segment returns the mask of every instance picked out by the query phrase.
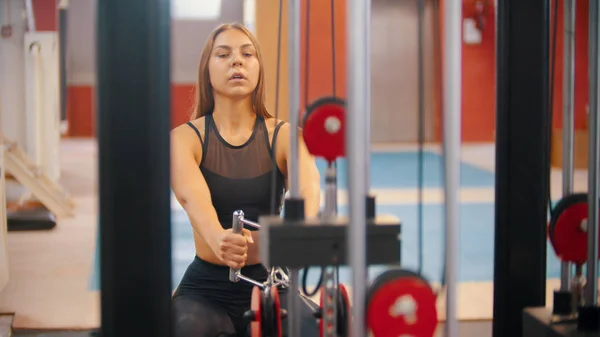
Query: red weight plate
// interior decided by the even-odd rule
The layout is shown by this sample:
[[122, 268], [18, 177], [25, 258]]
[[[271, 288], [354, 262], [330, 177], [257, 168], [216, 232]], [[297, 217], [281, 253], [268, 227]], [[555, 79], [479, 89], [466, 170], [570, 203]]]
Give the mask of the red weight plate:
[[[340, 333], [340, 337], [345, 337], [349, 335], [350, 327], [351, 323], [350, 319], [351, 315], [351, 308], [350, 306], [349, 295], [346, 288], [343, 284], [339, 284], [339, 295], [342, 308], [342, 313], [341, 320], [338, 320], [338, 330]], [[343, 327], [339, 326], [343, 323]]]
[[272, 286], [270, 290], [271, 290], [271, 297], [273, 302], [274, 312], [274, 316], [275, 322], [274, 322], [277, 335], [275, 336], [279, 337], [282, 337], [282, 333], [281, 312], [281, 308], [280, 299], [277, 288], [276, 286]]
[[367, 296], [367, 302], [369, 302], [372, 295], [376, 293], [382, 285], [384, 285], [391, 281], [392, 281], [398, 278], [410, 277], [421, 278], [427, 285], [429, 282], [415, 272], [403, 269], [389, 269], [379, 275], [374, 281], [369, 288]]
[[550, 220], [548, 226], [548, 234], [549, 240], [556, 254], [558, 255], [554, 238], [555, 237], [554, 232], [557, 220], [564, 210], [574, 204], [579, 203], [583, 203], [587, 202], [587, 193], [577, 193], [564, 196], [558, 201], [554, 207], [550, 216]]
[[436, 304], [436, 295], [425, 281], [418, 277], [405, 276], [391, 280], [381, 285], [370, 297], [367, 309], [367, 324], [374, 337], [395, 337], [405, 335], [410, 335], [414, 337], [432, 337], [436, 330], [438, 322]]
[[[338, 284], [337, 313], [337, 317], [334, 318], [338, 326], [337, 325], [338, 336], [343, 337], [347, 336], [350, 329], [350, 322], [349, 318], [351, 314], [350, 311], [350, 305], [348, 293], [346, 287], [342, 284]], [[324, 292], [325, 288], [322, 286], [320, 293], [320, 306], [322, 313], [323, 318], [323, 314], [322, 308], [324, 307], [324, 298], [325, 300]], [[319, 320], [320, 337], [324, 337], [324, 324], [323, 319]]]
[[251, 309], [254, 313], [254, 319], [251, 323], [251, 337], [262, 337], [262, 293], [259, 287], [254, 286], [252, 293], [251, 302]]
[[320, 337], [324, 337], [324, 319], [325, 313], [323, 309], [324, 308], [325, 294], [325, 288], [324, 286], [320, 288], [320, 302], [321, 318], [319, 321], [319, 325]]
[[339, 99], [330, 97], [325, 97], [314, 102], [308, 108], [304, 117], [303, 130], [303, 138], [308, 150], [313, 156], [323, 158], [329, 162], [333, 162], [338, 158], [345, 156], [345, 102]]
[[587, 260], [587, 232], [581, 228], [582, 222], [588, 218], [588, 203], [579, 201], [581, 202], [574, 202], [562, 209], [561, 212], [556, 214], [556, 220], [551, 229], [551, 235], [553, 244], [556, 254], [560, 260], [567, 262], [572, 262], [578, 264], [584, 264]]

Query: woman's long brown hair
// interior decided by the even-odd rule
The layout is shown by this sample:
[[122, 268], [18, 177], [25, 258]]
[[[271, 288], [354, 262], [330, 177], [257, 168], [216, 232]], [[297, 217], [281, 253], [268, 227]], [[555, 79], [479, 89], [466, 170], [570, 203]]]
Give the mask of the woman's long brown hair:
[[257, 85], [252, 95], [252, 101], [254, 110], [256, 114], [265, 118], [271, 118], [272, 116], [266, 109], [265, 79], [262, 55], [257, 41], [253, 34], [248, 29], [242, 25], [237, 23], [222, 24], [211, 32], [203, 49], [201, 55], [198, 70], [198, 76], [195, 88], [195, 101], [191, 116], [191, 120], [197, 119], [213, 112], [214, 106], [214, 102], [213, 89], [210, 80], [208, 64], [216, 38], [223, 32], [230, 29], [236, 29], [246, 34], [254, 46], [256, 51], [260, 69]]

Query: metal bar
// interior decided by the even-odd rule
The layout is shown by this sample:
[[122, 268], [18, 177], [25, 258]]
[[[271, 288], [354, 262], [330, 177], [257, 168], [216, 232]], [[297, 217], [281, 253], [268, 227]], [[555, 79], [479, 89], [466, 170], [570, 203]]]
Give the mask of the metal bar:
[[[240, 210], [237, 210], [233, 212], [232, 221], [232, 232], [235, 234], [241, 234], [242, 232], [243, 225], [241, 220], [244, 216], [244, 212]], [[230, 268], [229, 273], [229, 280], [232, 282], [238, 282], [239, 280], [239, 275], [240, 269], [238, 268]]]
[[[564, 0], [564, 25], [563, 78], [563, 155], [562, 190], [563, 196], [570, 195], [573, 191], [574, 153], [574, 107], [575, 49], [575, 23], [576, 17], [575, 4], [576, 0]], [[561, 280], [559, 288], [563, 291], [570, 291], [571, 277], [571, 263], [562, 261], [560, 269]]]
[[587, 285], [584, 291], [585, 306], [596, 306], [598, 303], [598, 274], [598, 220], [600, 204], [598, 186], [599, 181], [600, 167], [599, 163], [600, 157], [600, 119], [598, 115], [600, 91], [599, 93], [598, 79], [600, 68], [600, 62], [598, 52], [600, 33], [600, 26], [598, 22], [600, 14], [600, 6], [597, 0], [590, 0], [589, 3], [589, 156], [588, 179], [588, 230], [587, 235], [588, 239], [587, 260]]
[[245, 276], [240, 273], [237, 273], [236, 278], [240, 280], [243, 280], [254, 285], [255, 285], [264, 290], [266, 288], [265, 284], [259, 282], [255, 280]]
[[[58, 5], [58, 24], [59, 46], [59, 56], [60, 90], [60, 118], [61, 122], [66, 122], [67, 118], [66, 112], [67, 102], [67, 79], [68, 81], [67, 72], [67, 32], [68, 10], [68, 0], [61, 0]], [[64, 123], [61, 127], [61, 132], [65, 133], [67, 128]]]
[[240, 218], [241, 223], [261, 230], [262, 226], [257, 223], [250, 220], [248, 220], [244, 218]]
[[547, 278], [546, 265], [547, 247], [548, 191], [550, 159], [549, 147], [550, 141], [549, 82], [550, 0], [530, 1], [497, 1], [496, 48], [496, 117], [495, 208], [493, 318], [493, 337], [522, 336], [524, 307], [545, 307]]
[[148, 337], [172, 337], [171, 298], [172, 292], [171, 259], [170, 140], [170, 8], [168, 0], [103, 0], [97, 2], [96, 71], [98, 78], [97, 86], [99, 173], [99, 211], [101, 291], [101, 335], [115, 337], [143, 336]]
[[300, 59], [301, 45], [300, 41], [301, 21], [301, 0], [288, 0], [288, 22], [289, 66], [289, 95], [290, 151], [289, 156], [290, 166], [288, 174], [290, 181], [289, 193], [292, 199], [298, 199], [300, 196], [299, 182], [298, 135], [298, 130], [300, 103], [300, 89], [301, 73]]
[[418, 273], [422, 273], [423, 267], [423, 183], [424, 169], [423, 171], [424, 143], [424, 127], [425, 123], [424, 108], [424, 93], [425, 89], [424, 76], [424, 22], [425, 0], [417, 0], [418, 14], [418, 50], [417, 52], [418, 92], [418, 154], [419, 152], [417, 179], [418, 187], [417, 198], [418, 196], [417, 217], [418, 230], [417, 241], [418, 242], [417, 259]]
[[462, 38], [461, 30], [462, 12], [462, 1], [455, 0], [446, 2], [444, 13], [444, 44], [445, 48], [444, 57], [443, 118], [443, 146], [445, 174], [445, 187], [444, 192], [445, 198], [446, 236], [446, 313], [445, 335], [449, 337], [458, 337], [457, 302], [457, 286], [459, 266], [459, 204], [461, 125], [461, 76], [462, 62], [461, 58]]
[[337, 196], [336, 177], [336, 170], [332, 165], [327, 167], [325, 176], [324, 207], [322, 211], [321, 216], [325, 218], [330, 218], [336, 216], [336, 200]]
[[367, 55], [370, 51], [367, 35], [368, 29], [366, 15], [368, 0], [349, 0], [347, 7], [347, 55], [348, 59], [347, 70], [348, 105], [346, 131], [346, 147], [348, 170], [349, 224], [348, 233], [348, 253], [352, 274], [352, 290], [353, 294], [352, 317], [361, 318], [352, 320], [350, 335], [356, 337], [362, 337], [367, 335], [364, 321], [365, 313], [365, 300], [367, 273], [366, 262], [366, 196], [364, 163], [366, 159], [367, 148], [364, 123], [365, 117], [360, 114], [365, 114], [368, 108], [367, 103], [366, 75], [367, 71]]
[[325, 337], [337, 337], [337, 316], [336, 318], [337, 311], [336, 280], [334, 277], [334, 267], [326, 267], [324, 272], [323, 283], [324, 292], [322, 296], [326, 299], [333, 298], [333, 301], [324, 300], [323, 302], [322, 314], [321, 318], [324, 329], [322, 336]]
[[[289, 82], [289, 96], [290, 150], [289, 156], [290, 166], [288, 174], [290, 185], [289, 191], [291, 199], [300, 199], [299, 176], [298, 123], [299, 125], [300, 101], [301, 63], [300, 57], [301, 49], [301, 0], [288, 0], [288, 38], [289, 50], [288, 54]], [[300, 336], [301, 327], [300, 315], [302, 302], [293, 290], [288, 293], [289, 313], [289, 319], [288, 332], [290, 337]], [[299, 272], [295, 269], [290, 270], [290, 289], [298, 289], [298, 282]]]
[[372, 29], [371, 25], [372, 15], [372, 0], [365, 0], [365, 17], [366, 21], [365, 26], [365, 43], [367, 47], [364, 51], [365, 53], [365, 90], [366, 94], [364, 122], [365, 128], [365, 158], [364, 162], [365, 190], [368, 195], [370, 188], [371, 143], [371, 115], [372, 103], [371, 105], [372, 75], [371, 52], [372, 48], [371, 39]]
[[27, 28], [29, 32], [36, 32], [35, 15], [33, 7], [32, 0], [24, 0], [26, 14]]
[[287, 293], [289, 306], [288, 311], [288, 316], [287, 316], [289, 320], [288, 331], [290, 337], [295, 336], [300, 336], [301, 328], [301, 315], [302, 303], [299, 296], [297, 296], [297, 289], [299, 289], [299, 271], [296, 269], [290, 269], [290, 276], [289, 289], [292, 289]]

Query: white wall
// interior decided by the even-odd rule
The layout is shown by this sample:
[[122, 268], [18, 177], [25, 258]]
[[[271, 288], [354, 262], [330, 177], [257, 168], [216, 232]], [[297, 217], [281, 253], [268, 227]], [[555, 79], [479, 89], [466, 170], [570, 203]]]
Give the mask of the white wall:
[[[24, 50], [24, 36], [26, 23], [22, 14], [24, 9], [23, 0], [0, 0], [0, 25], [5, 25], [10, 24], [12, 27], [12, 36], [9, 38], [0, 38], [0, 106], [2, 114], [2, 129], [4, 137], [16, 142], [24, 148], [26, 147], [26, 135], [25, 130], [26, 126], [25, 113]], [[6, 7], [10, 7], [10, 13], [6, 13]], [[6, 1], [10, 1], [10, 6], [6, 6]]]
[[[373, 143], [402, 142], [416, 142], [418, 138], [419, 99], [418, 74], [418, 49], [419, 45], [418, 32], [418, 9], [416, 0], [405, 1], [393, 0], [372, 0], [371, 45], [372, 94], [371, 105], [371, 135]], [[434, 70], [434, 45], [433, 33], [430, 28], [436, 17], [432, 10], [432, 0], [427, 0], [425, 16], [423, 45], [424, 49], [424, 82], [425, 88], [431, 88], [435, 77]], [[432, 90], [424, 90], [425, 139], [431, 139], [433, 135], [432, 121], [434, 110], [434, 99]]]
[[[24, 36], [26, 28], [26, 21], [24, 15], [24, 2], [20, 0], [0, 0], [0, 25], [12, 25], [12, 36], [8, 38], [0, 38], [0, 106], [3, 136], [10, 141], [17, 142], [24, 150], [27, 144], [26, 133], [25, 81], [24, 76], [25, 59], [24, 50]], [[11, 201], [20, 198], [25, 189], [14, 183], [7, 183], [6, 198]], [[7, 7], [11, 8], [9, 12], [6, 11]], [[8, 7], [6, 2], [10, 2]]]
[[[196, 82], [198, 64], [201, 51], [210, 32], [222, 22], [243, 22], [243, 0], [172, 0], [171, 43], [171, 79], [174, 84], [192, 84]], [[67, 25], [68, 81], [69, 85], [95, 85], [96, 49], [95, 43], [96, 25], [96, 4], [98, 0], [74, 0], [69, 2]], [[217, 13], [220, 17], [214, 18], [198, 11], [202, 9], [199, 3], [211, 4], [209, 12]], [[218, 11], [214, 12], [216, 4], [220, 4]]]
[[[4, 289], [7, 284], [9, 280], [9, 266], [8, 259], [7, 236], [7, 231], [6, 212], [5, 208], [0, 208], [0, 293]], [[0, 205], [6, 203], [5, 197], [4, 188], [3, 188], [5, 180], [3, 170], [0, 173]], [[0, 151], [0, 167], [3, 167], [3, 151]]]

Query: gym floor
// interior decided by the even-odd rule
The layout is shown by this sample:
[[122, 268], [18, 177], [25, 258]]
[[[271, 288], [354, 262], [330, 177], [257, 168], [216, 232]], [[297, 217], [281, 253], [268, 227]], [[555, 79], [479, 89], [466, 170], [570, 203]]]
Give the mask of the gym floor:
[[[459, 327], [459, 335], [462, 337], [485, 337], [492, 336], [492, 322], [460, 322]], [[93, 337], [94, 335], [89, 331], [65, 331], [43, 332], [36, 331], [38, 332], [16, 332], [12, 334], [15, 337]], [[440, 324], [438, 328], [438, 332], [436, 333], [436, 337], [444, 337], [444, 324]], [[2, 335], [0, 332], [0, 337], [10, 337], [11, 335]]]
[[[59, 219], [56, 229], [45, 232], [9, 232], [8, 239], [10, 282], [0, 294], [0, 313], [16, 314], [11, 320], [15, 336], [84, 336], [99, 325], [99, 293], [95, 288], [97, 260], [97, 204], [96, 143], [90, 140], [68, 139], [61, 144], [62, 185], [71, 193], [77, 204], [77, 215], [70, 219]], [[461, 281], [458, 292], [459, 317], [461, 321], [461, 336], [491, 336], [492, 293], [493, 289], [489, 271], [493, 263], [493, 208], [487, 207], [476, 209], [464, 208], [465, 217], [461, 216], [461, 232], [471, 230], [473, 240], [465, 240], [461, 233], [461, 249], [470, 253], [461, 257]], [[377, 160], [377, 165], [397, 171], [394, 186], [386, 188], [384, 179], [371, 179], [380, 208], [399, 215], [406, 224], [404, 234], [415, 235], [415, 215], [410, 215], [416, 208], [416, 185], [412, 177], [416, 171], [416, 160], [404, 156], [402, 160], [384, 156]], [[461, 184], [461, 204], [475, 203], [493, 205], [494, 199], [493, 173], [494, 167], [494, 144], [475, 144], [462, 147], [463, 177]], [[428, 167], [435, 160], [430, 155], [426, 161], [425, 201], [427, 205], [438, 207], [443, 201], [438, 166]], [[178, 275], [190, 260], [188, 238], [173, 238], [173, 285], [178, 282]], [[440, 247], [434, 249], [427, 245], [425, 273], [430, 273], [433, 281], [439, 276]], [[440, 237], [441, 216], [436, 215], [426, 223], [425, 233], [432, 246], [436, 246]], [[415, 152], [415, 146], [378, 145], [373, 150], [387, 152]], [[416, 245], [407, 241], [402, 264], [414, 265]], [[559, 198], [561, 191], [560, 170], [552, 170], [552, 197]], [[587, 176], [584, 171], [576, 171], [575, 190], [585, 192]], [[190, 228], [184, 221], [173, 221], [173, 229], [182, 228], [182, 235]], [[551, 305], [551, 293], [556, 285], [556, 279], [549, 279], [547, 304]], [[443, 297], [438, 304], [441, 319], [445, 317]], [[340, 191], [340, 204], [345, 204], [345, 192]], [[474, 260], [481, 251], [487, 252], [481, 260]], [[433, 154], [440, 150], [434, 147], [427, 147]], [[175, 202], [173, 206], [175, 216], [179, 207]], [[548, 260], [555, 258], [550, 250]], [[379, 172], [380, 168], [373, 167], [372, 172]]]

